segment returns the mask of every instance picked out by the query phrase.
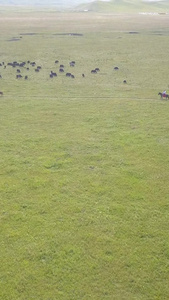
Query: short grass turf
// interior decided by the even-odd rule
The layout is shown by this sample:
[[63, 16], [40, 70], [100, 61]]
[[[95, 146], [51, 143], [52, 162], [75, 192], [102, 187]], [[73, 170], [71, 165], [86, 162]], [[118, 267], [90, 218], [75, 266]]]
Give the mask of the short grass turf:
[[[1, 132], [0, 147], [1, 168], [0, 173], [1, 208], [0, 219], [1, 228], [0, 237], [1, 244], [0, 251], [1, 262], [0, 277], [0, 297], [5, 300], [16, 299], [57, 299], [61, 300], [82, 299], [132, 299], [159, 299], [163, 300], [169, 297], [168, 273], [169, 259], [168, 221], [169, 213], [169, 195], [168, 120], [169, 102], [159, 98], [158, 92], [168, 88], [168, 63], [169, 57], [167, 46], [169, 41], [168, 20], [165, 16], [114, 15], [110, 16], [95, 14], [73, 14], [34, 12], [4, 12], [1, 21], [0, 45], [1, 59], [5, 64], [0, 67], [0, 89], [5, 93], [0, 99]], [[16, 80], [16, 69], [6, 64], [11, 61], [29, 61], [34, 61], [43, 68], [37, 74], [32, 67], [27, 73], [26, 68], [21, 68], [21, 74], [28, 75], [28, 80]], [[75, 78], [66, 78], [65, 74], [59, 74], [55, 59], [65, 64], [65, 70], [74, 73]], [[58, 73], [57, 78], [49, 78], [50, 69]], [[100, 67], [98, 74], [91, 74], [91, 68]], [[72, 59], [77, 62], [75, 68], [70, 68], [69, 63]], [[71, 35], [66, 33], [81, 33], [82, 36]], [[113, 70], [116, 65], [120, 70]], [[125, 78], [127, 84], [122, 83]]]

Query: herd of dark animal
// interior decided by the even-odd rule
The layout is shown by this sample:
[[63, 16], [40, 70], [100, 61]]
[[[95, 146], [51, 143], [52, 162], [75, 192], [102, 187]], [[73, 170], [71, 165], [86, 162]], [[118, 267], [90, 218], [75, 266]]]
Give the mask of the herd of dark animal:
[[[8, 62], [6, 65], [4, 62], [0, 63], [0, 67], [2, 67], [5, 69], [10, 66], [10, 67], [15, 68], [16, 68], [16, 79], [24, 78], [26, 80], [28, 79], [28, 75], [23, 76], [21, 71], [23, 71], [20, 69], [24, 69], [28, 71], [30, 70], [30, 67], [34, 67], [34, 71], [37, 72], [39, 72], [42, 68], [42, 66], [37, 65], [35, 61], [31, 62], [32, 61], [23, 62], [19, 62], [15, 61], [13, 62]], [[65, 72], [63, 64], [60, 64], [58, 72], [60, 73], [64, 73]], [[49, 77], [52, 78], [57, 76], [57, 73], [52, 71], [49, 73]], [[74, 78], [76, 77], [74, 75], [70, 73], [66, 73], [66, 76]], [[68, 64], [72, 67], [76, 66], [75, 65], [75, 61], [72, 61]], [[56, 59], [55, 64], [59, 64], [59, 61], [57, 60]], [[84, 74], [82, 74], [82, 77], [84, 77]], [[2, 78], [2, 75], [0, 75], [0, 78]]]
[[[3, 69], [12, 68], [16, 70], [16, 79], [21, 79], [28, 80], [30, 76], [26, 75], [22, 75], [25, 74], [25, 70], [26, 71], [28, 75], [28, 73], [30, 69], [32, 69], [37, 73], [41, 71], [42, 67], [43, 66], [37, 65], [38, 64], [34, 61], [33, 61], [27, 60], [29, 61], [19, 62], [15, 61], [6, 63], [5, 62], [1, 62], [0, 65], [0, 70]], [[51, 70], [49, 74], [49, 78], [53, 78], [58, 76], [58, 73], [64, 73], [66, 77], [73, 78], [75, 78], [75, 75], [70, 72], [66, 72], [65, 70], [65, 66], [64, 65], [59, 63], [59, 60], [55, 60], [55, 69], [57, 64], [58, 70], [57, 68], [58, 72], [53, 71]], [[93, 74], [97, 74], [100, 70], [97, 66], [96, 68], [91, 70], [92, 75]], [[71, 68], [75, 67], [76, 63], [75, 61], [71, 61], [70, 60], [69, 65]], [[84, 78], [85, 76], [84, 72], [80, 75]], [[3, 92], [0, 91], [0, 96], [3, 96]], [[0, 74], [0, 79], [4, 77], [1, 75], [2, 71]]]
[[[28, 80], [28, 75], [23, 75], [23, 70], [29, 71], [31, 69], [29, 68], [34, 68], [34, 70], [37, 74], [38, 71], [39, 73], [42, 68], [42, 66], [36, 65], [38, 64], [34, 61], [32, 62], [28, 60], [29, 61], [19, 62], [15, 61], [6, 63], [5, 62], [1, 62], [0, 65], [0, 70], [1, 68], [5, 69], [9, 67], [16, 69], [16, 79], [19, 79], [24, 78], [24, 80]], [[75, 78], [75, 74], [74, 76], [71, 72], [65, 72], [65, 67], [64, 65], [59, 63], [59, 60], [55, 60], [55, 65], [57, 65], [59, 66], [58, 71], [60, 73], [65, 73], [65, 75], [66, 77]], [[49, 74], [49, 78], [57, 77], [58, 75], [57, 73], [51, 70]], [[91, 74], [96, 74], [101, 71], [100, 70], [97, 66], [96, 68], [91, 70]], [[160, 95], [162, 100], [164, 98], [169, 99], [169, 95], [168, 94], [162, 95], [164, 94], [159, 92], [158, 95]], [[75, 67], [76, 63], [75, 61], [70, 61], [69, 64], [70, 67]], [[118, 66], [114, 67], [114, 70], [119, 70]], [[85, 76], [84, 72], [80, 75], [84, 78]], [[1, 90], [0, 92], [0, 96], [3, 96], [3, 92]], [[128, 82], [125, 80], [123, 80], [123, 83], [125, 84]], [[0, 79], [4, 78], [3, 77], [0, 73]]]

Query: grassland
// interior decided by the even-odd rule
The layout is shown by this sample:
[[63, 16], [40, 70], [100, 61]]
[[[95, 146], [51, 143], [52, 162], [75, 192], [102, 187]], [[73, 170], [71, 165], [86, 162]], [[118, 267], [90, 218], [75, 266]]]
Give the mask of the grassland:
[[[168, 237], [169, 215], [169, 192], [168, 181], [169, 177], [168, 138], [169, 124], [168, 120], [169, 102], [159, 100], [158, 92], [168, 88], [169, 80], [169, 54], [168, 49], [169, 37], [168, 16], [118, 15], [107, 15], [99, 14], [13, 11], [2, 10], [0, 22], [0, 61], [35, 61], [43, 68], [38, 74], [29, 69], [28, 81], [15, 79], [16, 70], [10, 67], [0, 67], [0, 88], [5, 94], [0, 100], [1, 135], [0, 144], [0, 158], [1, 162], [0, 183], [1, 210], [0, 215], [0, 255], [1, 259], [0, 280], [0, 298], [4, 300], [56, 299], [61, 300], [135, 299], [140, 300], [157, 299], [164, 300], [169, 298], [169, 241]], [[70, 71], [69, 60], [76, 60], [76, 67], [70, 70], [76, 75], [74, 79], [66, 78], [65, 74], [58, 74], [58, 66], [54, 63], [56, 59], [65, 65], [65, 70]], [[49, 73], [52, 68], [59, 76], [50, 80]], [[90, 70], [96, 67], [100, 68], [99, 74], [91, 74]], [[66, 35], [64, 33], [79, 33], [83, 36]], [[115, 66], [119, 67], [118, 71], [113, 70]], [[10, 41], [16, 37], [19, 41]], [[85, 79], [80, 75], [85, 73]], [[127, 84], [122, 83], [125, 78]], [[25, 69], [22, 74], [27, 74]]]

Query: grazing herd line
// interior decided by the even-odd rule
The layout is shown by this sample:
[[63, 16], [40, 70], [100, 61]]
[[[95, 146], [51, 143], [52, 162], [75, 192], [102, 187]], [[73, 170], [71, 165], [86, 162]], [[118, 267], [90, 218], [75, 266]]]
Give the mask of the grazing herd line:
[[[6, 63], [5, 62], [1, 62], [0, 65], [0, 78], [4, 78], [3, 77], [1, 70], [2, 69], [7, 69], [10, 67], [14, 69], [16, 69], [16, 73], [15, 78], [18, 79], [25, 78], [23, 79], [28, 80], [29, 78], [29, 76], [24, 74], [24, 72], [28, 72], [27, 73], [32, 69], [37, 73], [38, 73], [43, 69], [41, 65], [36, 65], [38, 64], [34, 61], [27, 60], [29, 61], [19, 62], [15, 61]], [[58, 66], [57, 72], [52, 70], [49, 73], [49, 78], [57, 77], [59, 73], [65, 73], [66, 77], [75, 78], [75, 75], [70, 72], [66, 72], [65, 69], [65, 65], [63, 64], [59, 64], [59, 60], [55, 60], [55, 70], [57, 64]], [[75, 61], [70, 61], [68, 66], [72, 68], [75, 67], [76, 63]], [[97, 67], [96, 68], [91, 70], [91, 73], [97, 73], [101, 70]], [[85, 76], [84, 72], [80, 75], [84, 78]]]
[[[20, 80], [22, 79], [27, 80], [30, 78], [30, 73], [33, 69], [33, 72], [38, 73], [42, 71], [43, 69], [42, 65], [39, 65], [37, 62], [28, 60], [26, 61], [19, 62], [17, 61], [10, 62], [4, 63], [6, 62], [0, 62], [0, 80], [1, 78], [2, 80], [5, 75], [5, 70], [7, 70], [10, 68], [14, 69], [15, 74], [14, 72], [15, 79]], [[71, 68], [71, 69], [75, 68], [76, 64], [75, 60], [70, 61], [66, 66], [62, 63], [59, 62], [59, 60], [55, 60], [52, 64], [53, 64], [53, 69], [56, 69], [54, 70], [50, 70], [48, 74], [49, 78], [51, 79], [56, 77], [60, 74], [64, 75], [67, 77], [74, 79], [75, 75], [69, 70], [68, 73], [65, 69], [69, 66], [69, 69]], [[96, 74], [100, 72], [100, 68], [99, 67], [95, 67], [95, 68], [88, 71], [92, 74]], [[79, 75], [83, 78], [87, 76], [85, 74], [84, 72]], [[114, 67], [114, 70], [119, 70], [118, 66]], [[1, 90], [0, 92], [0, 96], [3, 96], [3, 92]], [[123, 83], [127, 84], [127, 81], [123, 79]], [[57, 73], [56, 71], [57, 68]], [[49, 66], [48, 69], [49, 70]]]
[[[37, 62], [28, 60], [26, 61], [19, 62], [15, 60], [15, 61], [5, 63], [4, 61], [0, 63], [0, 79], [2, 79], [5, 75], [5, 70], [7, 70], [11, 68], [15, 70], [15, 79], [19, 80], [21, 79], [28, 80], [30, 77], [30, 73], [32, 70], [36, 73], [40, 73], [43, 68], [42, 66], [37, 64]], [[76, 62], [73, 60], [68, 63], [66, 67], [64, 67], [66, 66], [58, 61], [60, 60], [55, 60], [53, 63], [53, 69], [57, 69], [57, 73], [56, 70], [51, 70], [48, 74], [49, 78], [53, 78], [58, 76], [60, 74], [65, 74], [65, 76], [74, 79], [75, 75], [69, 70], [68, 72], [64, 69], [68, 66], [72, 68], [72, 69], [76, 66]], [[89, 72], [92, 74], [96, 74], [100, 72], [100, 68], [96, 67]], [[81, 75], [82, 79], [86, 76], [84, 72]], [[0, 92], [0, 96], [3, 96], [3, 92], [1, 90]], [[115, 70], [118, 70], [118, 67], [114, 67]], [[123, 82], [126, 83], [126, 80]]]
[[[20, 79], [28, 80], [29, 78], [29, 76], [24, 74], [24, 72], [28, 72], [32, 69], [36, 73], [38, 73], [43, 69], [41, 65], [36, 65], [38, 64], [34, 61], [32, 61], [28, 60], [28, 61], [17, 62], [17, 61], [10, 62], [4, 63], [6, 62], [0, 62], [0, 81], [3, 77], [1, 70], [3, 70], [1, 69], [5, 70], [9, 68], [15, 69], [16, 70], [15, 77], [17, 80]], [[66, 77], [73, 78], [74, 80], [75, 76], [75, 75], [70, 72], [66, 72], [65, 69], [65, 65], [60, 63], [59, 64], [59, 60], [55, 60], [54, 65], [58, 67], [58, 72], [51, 70], [49, 74], [49, 78], [53, 78], [58, 76], [58, 73], [59, 73], [65, 74]], [[98, 66], [90, 71], [91, 74], [96, 74], [100, 72], [100, 68]], [[166, 98], [164, 99], [169, 99], [169, 95], [168, 94], [162, 95], [164, 94], [159, 92], [158, 95], [160, 95], [161, 99]], [[76, 66], [76, 62], [74, 61], [70, 61], [69, 63], [69, 67], [73, 68]], [[119, 67], [115, 66], [114, 69], [115, 71], [119, 70]], [[123, 84], [127, 84], [127, 80], [123, 80]], [[0, 96], [3, 96], [4, 94], [1, 90], [0, 92]], [[83, 73], [81, 75], [83, 79], [85, 76], [85, 74]], [[5, 71], [3, 71], [4, 74]]]
[[[29, 78], [29, 76], [24, 74], [24, 72], [29, 72], [32, 68], [36, 74], [37, 73], [38, 73], [43, 69], [41, 65], [36, 65], [38, 64], [34, 61], [27, 60], [29, 61], [19, 62], [15, 61], [6, 63], [4, 62], [0, 62], [0, 71], [2, 70], [7, 70], [5, 69], [11, 68], [16, 70], [15, 77], [17, 80], [20, 79], [24, 78], [24, 80], [28, 80]], [[55, 60], [54, 65], [55, 63], [55, 69], [57, 64], [58, 70], [58, 72], [51, 70], [49, 74], [49, 78], [53, 78], [58, 76], [58, 74], [59, 73], [63, 74], [67, 77], [75, 79], [75, 75], [70, 72], [66, 72], [65, 69], [65, 65], [60, 63], [59, 64], [59, 60]], [[99, 71], [100, 73], [100, 68], [98, 66], [90, 71], [91, 74], [97, 74]], [[163, 93], [159, 92], [158, 95], [160, 95], [161, 99], [166, 98], [164, 99], [169, 99], [169, 95], [167, 94], [163, 95]], [[74, 61], [70, 61], [69, 63], [69, 67], [73, 68], [76, 66], [76, 62]], [[0, 80], [3, 79], [3, 75], [1, 73], [3, 72], [0, 72]], [[115, 66], [114, 69], [115, 71], [119, 70], [119, 67]], [[0, 92], [0, 96], [1, 98], [4, 94], [1, 90]], [[123, 80], [123, 84], [127, 84], [127, 80]], [[81, 75], [83, 79], [85, 76], [85, 74], [83, 73]], [[4, 74], [5, 71], [3, 71]]]

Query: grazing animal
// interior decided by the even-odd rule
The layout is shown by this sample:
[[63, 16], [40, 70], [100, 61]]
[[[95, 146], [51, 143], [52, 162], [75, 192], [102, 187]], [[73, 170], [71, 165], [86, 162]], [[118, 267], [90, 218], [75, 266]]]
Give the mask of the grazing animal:
[[160, 92], [157, 94], [161, 96], [161, 100], [162, 99], [164, 98], [169, 99], [169, 95], [168, 94], [164, 94]]
[[29, 79], [28, 78], [27, 74], [25, 77], [25, 80]]
[[69, 73], [66, 73], [66, 77], [71, 77], [71, 73], [67, 72]]
[[126, 84], [128, 82], [126, 80], [122, 80], [124, 81], [122, 82]]
[[26, 63], [24, 62], [23, 62], [19, 64], [20, 67], [24, 67]]
[[72, 61], [68, 64], [72, 67], [76, 66], [75, 65], [75, 61]]
[[3, 96], [3, 92], [0, 91], [0, 95]]
[[64, 72], [64, 70], [65, 69], [61, 68], [60, 67], [59, 72]]
[[96, 74], [97, 72], [97, 70], [91, 70], [91, 73]]
[[52, 75], [56, 77], [57, 77], [57, 73], [56, 72], [52, 72]]
[[118, 67], [114, 67], [114, 70], [119, 70], [119, 68]]
[[82, 77], [85, 77], [85, 74], [83, 72]]
[[18, 74], [17, 76], [16, 74], [16, 79], [22, 78], [22, 75]]
[[57, 74], [58, 73], [51, 71], [51, 76], [52, 74], [51, 79], [54, 75], [56, 78]]

